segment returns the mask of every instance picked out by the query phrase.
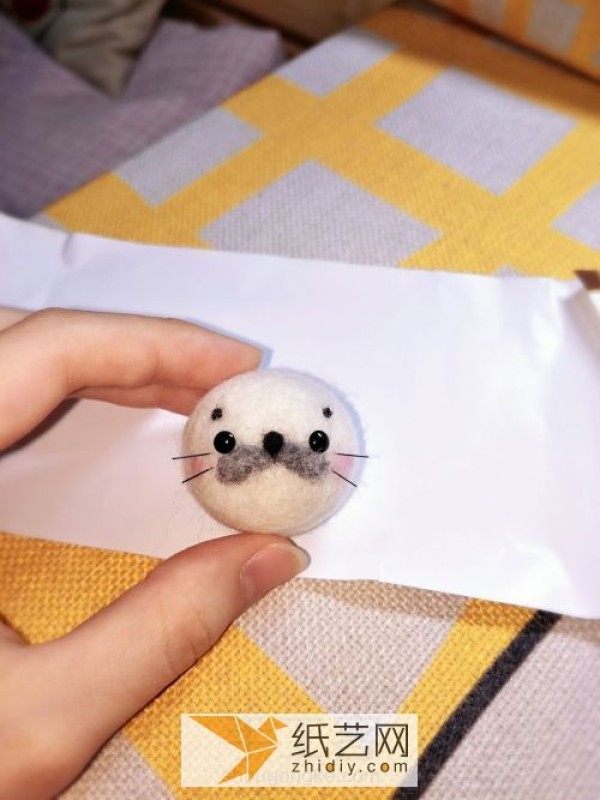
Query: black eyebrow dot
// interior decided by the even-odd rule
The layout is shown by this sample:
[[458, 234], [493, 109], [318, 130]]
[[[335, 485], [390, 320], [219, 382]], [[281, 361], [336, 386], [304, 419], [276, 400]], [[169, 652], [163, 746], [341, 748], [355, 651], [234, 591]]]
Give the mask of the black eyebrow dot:
[[212, 411], [211, 415], [211, 419], [214, 420], [220, 419], [223, 415], [223, 413], [222, 409], [217, 407]]
[[332, 415], [332, 411], [330, 407], [327, 407], [323, 408], [323, 414], [326, 418], [330, 418]]

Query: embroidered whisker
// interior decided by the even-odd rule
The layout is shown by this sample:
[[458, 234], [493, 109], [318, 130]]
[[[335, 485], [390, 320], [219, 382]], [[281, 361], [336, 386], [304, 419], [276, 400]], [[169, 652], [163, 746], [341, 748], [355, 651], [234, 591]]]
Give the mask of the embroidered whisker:
[[337, 452], [336, 455], [349, 457], [360, 458], [369, 458], [369, 455], [359, 454], [341, 453]]
[[357, 488], [357, 484], [353, 482], [349, 479], [342, 475], [338, 472], [332, 469], [331, 472], [350, 484], [356, 488]]
[[210, 453], [199, 453], [201, 454], [180, 455], [181, 456], [172, 457], [172, 460], [186, 459], [189, 458], [201, 457], [211, 455]]
[[210, 467], [206, 469], [189, 477], [183, 480], [182, 483], [183, 484], [187, 482], [204, 474], [213, 469], [214, 468]]

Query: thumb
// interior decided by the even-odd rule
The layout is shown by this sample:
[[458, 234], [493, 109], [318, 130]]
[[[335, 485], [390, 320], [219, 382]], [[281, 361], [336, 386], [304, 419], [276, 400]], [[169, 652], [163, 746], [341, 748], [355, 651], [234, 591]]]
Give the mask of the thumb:
[[63, 743], [77, 737], [73, 745], [80, 754], [81, 768], [106, 739], [142, 707], [191, 666], [215, 643], [232, 621], [254, 602], [276, 586], [293, 577], [308, 565], [308, 555], [289, 540], [276, 535], [258, 534], [236, 534], [201, 544], [181, 552], [159, 565], [145, 579], [123, 594], [117, 600], [61, 639], [33, 648], [45, 663], [37, 662], [37, 674], [43, 674], [45, 702], [51, 697], [55, 712], [45, 716], [58, 721]]

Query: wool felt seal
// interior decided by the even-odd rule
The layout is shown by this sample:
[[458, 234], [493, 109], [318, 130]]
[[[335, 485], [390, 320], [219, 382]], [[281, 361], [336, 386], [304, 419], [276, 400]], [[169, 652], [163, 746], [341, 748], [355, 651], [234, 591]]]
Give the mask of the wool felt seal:
[[312, 529], [336, 512], [354, 489], [363, 456], [359, 448], [360, 436], [356, 414], [339, 392], [322, 381], [302, 373], [280, 369], [260, 369], [233, 377], [209, 391], [200, 401], [188, 420], [183, 434], [182, 453], [185, 481], [193, 496], [212, 517], [234, 529], [291, 536]]

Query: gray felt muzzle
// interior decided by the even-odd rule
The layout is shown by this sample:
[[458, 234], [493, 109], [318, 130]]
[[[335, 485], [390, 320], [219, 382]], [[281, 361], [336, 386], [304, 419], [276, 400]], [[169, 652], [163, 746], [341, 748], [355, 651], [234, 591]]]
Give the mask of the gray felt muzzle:
[[254, 445], [238, 445], [232, 452], [219, 457], [216, 468], [216, 476], [219, 481], [226, 484], [242, 483], [253, 473], [278, 465], [284, 466], [302, 478], [310, 480], [316, 480], [323, 477], [329, 470], [328, 458], [323, 454], [314, 452], [308, 447], [285, 442], [275, 455], [270, 455], [262, 446]]

